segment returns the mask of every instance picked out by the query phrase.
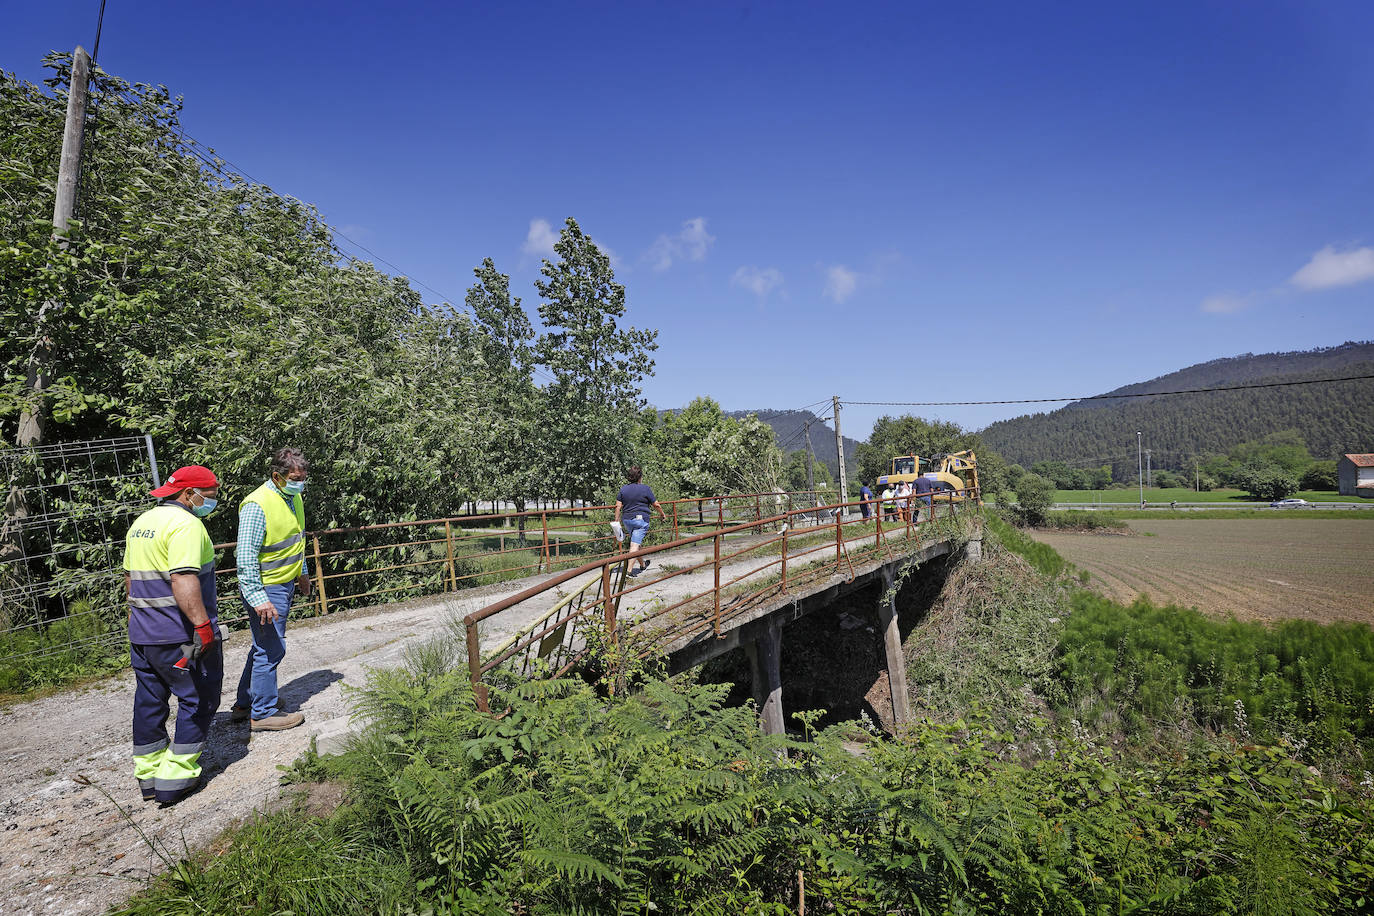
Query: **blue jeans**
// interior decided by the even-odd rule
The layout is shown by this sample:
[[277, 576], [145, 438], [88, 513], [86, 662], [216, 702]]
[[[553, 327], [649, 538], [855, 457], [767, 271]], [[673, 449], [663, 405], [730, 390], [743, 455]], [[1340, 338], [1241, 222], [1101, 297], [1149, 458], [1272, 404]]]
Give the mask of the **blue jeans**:
[[278, 687], [277, 670], [286, 652], [286, 631], [287, 619], [295, 589], [294, 582], [282, 585], [266, 585], [265, 590], [269, 600], [277, 610], [278, 618], [274, 623], [262, 624], [256, 611], [250, 607], [247, 614], [251, 627], [253, 639], [238, 686], [236, 706], [251, 709], [251, 719], [259, 720], [278, 714]]
[[641, 519], [633, 517], [628, 517], [623, 520], [623, 526], [628, 533], [630, 542], [634, 544], [642, 544], [649, 530], [650, 525], [648, 519]]

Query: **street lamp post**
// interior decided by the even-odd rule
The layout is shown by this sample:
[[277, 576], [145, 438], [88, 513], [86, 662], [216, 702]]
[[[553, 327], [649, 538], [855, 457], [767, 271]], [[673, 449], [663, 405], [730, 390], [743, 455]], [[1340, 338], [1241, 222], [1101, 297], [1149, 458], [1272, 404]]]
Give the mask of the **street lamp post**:
[[1144, 483], [1143, 470], [1142, 447], [1141, 432], [1137, 430], [1138, 462], [1138, 477], [1141, 507], [1143, 508], [1145, 504], [1143, 493], [1143, 487]]

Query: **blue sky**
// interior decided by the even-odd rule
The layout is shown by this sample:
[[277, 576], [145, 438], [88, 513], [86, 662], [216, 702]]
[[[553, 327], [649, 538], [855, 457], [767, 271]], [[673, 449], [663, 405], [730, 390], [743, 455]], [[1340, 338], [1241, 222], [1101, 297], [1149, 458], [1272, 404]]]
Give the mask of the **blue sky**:
[[[798, 407], [838, 393], [846, 401], [986, 400], [1094, 394], [1220, 356], [1326, 346], [1374, 336], [1374, 4], [1355, 2], [750, 4], [524, 4], [239, 2], [216, 4], [108, 0], [99, 63], [109, 71], [184, 94], [186, 130], [274, 189], [317, 205], [327, 221], [426, 285], [460, 301], [481, 258], [491, 255], [533, 312], [539, 259], [567, 215], [614, 254], [633, 325], [661, 329], [656, 373], [644, 393], [665, 409], [707, 393], [729, 409]], [[0, 67], [37, 80], [44, 52], [93, 42], [98, 0], [58, 0], [7, 9]], [[978, 428], [1026, 407], [915, 408], [913, 412]], [[843, 413], [845, 433], [862, 438], [885, 408], [853, 405]]]

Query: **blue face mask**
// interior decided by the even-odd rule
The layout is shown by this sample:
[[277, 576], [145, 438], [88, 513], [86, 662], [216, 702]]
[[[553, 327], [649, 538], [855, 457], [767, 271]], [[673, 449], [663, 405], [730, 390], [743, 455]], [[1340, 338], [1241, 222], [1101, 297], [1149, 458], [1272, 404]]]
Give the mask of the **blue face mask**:
[[307, 482], [302, 480], [287, 480], [282, 487], [283, 492], [289, 495], [299, 495], [303, 493]]
[[218, 503], [218, 499], [202, 496], [203, 501], [201, 505], [192, 507], [193, 514], [199, 517], [206, 517], [214, 511]]

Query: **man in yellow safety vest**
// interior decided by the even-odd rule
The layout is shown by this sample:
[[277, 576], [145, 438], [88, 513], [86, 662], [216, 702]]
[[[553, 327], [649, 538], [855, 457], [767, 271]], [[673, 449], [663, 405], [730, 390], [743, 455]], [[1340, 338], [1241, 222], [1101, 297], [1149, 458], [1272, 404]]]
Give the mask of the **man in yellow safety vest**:
[[[133, 716], [134, 771], [144, 799], [172, 805], [198, 788], [201, 772], [199, 757], [212, 719], [219, 705], [224, 670], [216, 610], [214, 550], [202, 520], [217, 506], [218, 479], [207, 467], [195, 465], [180, 468], [149, 495], [160, 498], [157, 505], [140, 515], [128, 530], [124, 563], [131, 661], [136, 679]], [[169, 743], [166, 727], [170, 696], [177, 696], [178, 708], [173, 740]]]
[[238, 580], [253, 638], [237, 690], [237, 698], [230, 717], [235, 721], [250, 719], [251, 731], [277, 731], [299, 726], [305, 719], [299, 711], [287, 713], [279, 708], [277, 672], [286, 651], [286, 624], [292, 600], [297, 590], [303, 595], [309, 594], [309, 571], [305, 560], [303, 495], [310, 466], [299, 448], [286, 447], [277, 451], [270, 463], [270, 478], [245, 498], [240, 508], [236, 556]]

